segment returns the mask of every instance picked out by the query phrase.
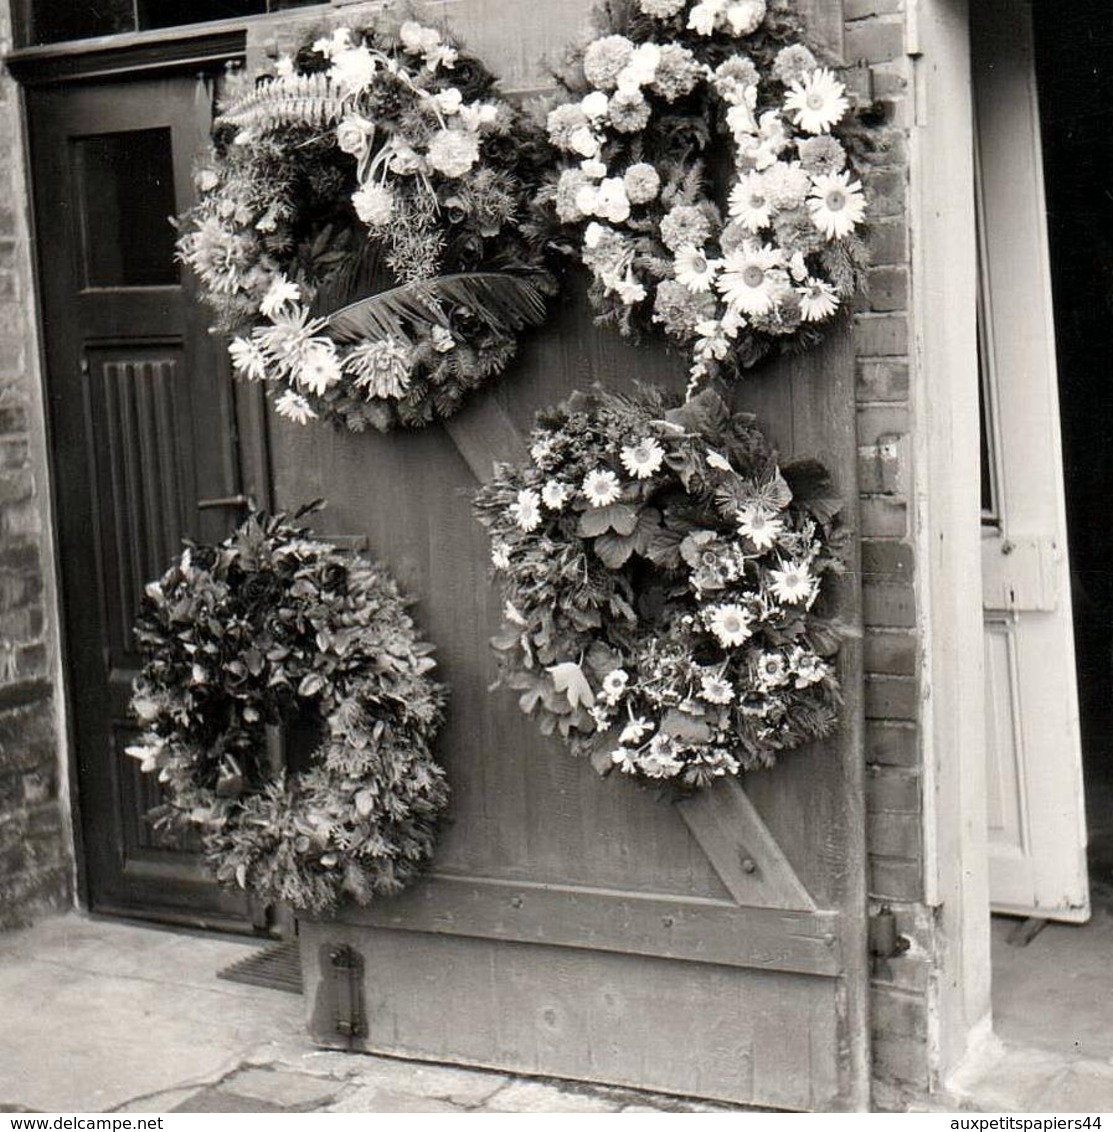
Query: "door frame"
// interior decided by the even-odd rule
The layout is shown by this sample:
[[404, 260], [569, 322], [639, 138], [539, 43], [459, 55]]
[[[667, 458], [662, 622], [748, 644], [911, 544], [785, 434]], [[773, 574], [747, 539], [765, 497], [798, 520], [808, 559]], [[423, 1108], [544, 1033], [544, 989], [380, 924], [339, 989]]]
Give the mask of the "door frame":
[[[243, 20], [195, 26], [121, 36], [107, 44], [104, 39], [17, 50], [3, 59], [18, 83], [22, 158], [26, 175], [24, 196], [30, 248], [38, 248], [34, 174], [30, 158], [29, 89], [75, 85], [88, 82], [162, 77], [244, 63], [248, 31]], [[38, 255], [32, 253], [30, 301], [34, 332], [34, 371], [38, 378], [36, 390], [41, 410], [46, 477], [45, 567], [50, 575], [52, 616], [57, 627], [57, 660], [54, 676], [59, 692], [56, 708], [61, 745], [58, 773], [68, 835], [73, 852], [74, 899], [78, 908], [90, 908], [89, 864], [82, 829], [82, 802], [79, 789], [79, 754], [75, 738], [73, 668], [65, 622], [60, 563], [63, 550], [57, 521], [60, 484], [56, 469], [56, 441], [47, 381], [42, 273]], [[272, 507], [272, 478], [265, 391], [256, 385], [234, 382], [232, 392], [241, 433], [240, 460], [244, 481], [255, 485], [256, 502], [264, 508]]]

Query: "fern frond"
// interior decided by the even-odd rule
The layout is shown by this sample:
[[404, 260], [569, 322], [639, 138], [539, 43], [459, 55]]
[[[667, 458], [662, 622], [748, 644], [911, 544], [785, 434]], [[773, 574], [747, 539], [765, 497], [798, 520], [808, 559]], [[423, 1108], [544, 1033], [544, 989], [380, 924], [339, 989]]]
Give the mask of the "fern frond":
[[223, 111], [217, 120], [217, 125], [228, 125], [242, 129], [272, 130], [284, 126], [305, 125], [323, 127], [334, 125], [342, 116], [345, 108], [344, 99], [326, 72], [305, 75], [293, 74], [272, 77], [262, 82]]
[[367, 297], [327, 315], [326, 331], [339, 343], [367, 342], [392, 338], [412, 347], [414, 341], [409, 328], [431, 324], [449, 325], [448, 307], [463, 308], [493, 331], [505, 334], [542, 322], [545, 314], [544, 288], [547, 277], [535, 272], [492, 271], [449, 275], [410, 283]]

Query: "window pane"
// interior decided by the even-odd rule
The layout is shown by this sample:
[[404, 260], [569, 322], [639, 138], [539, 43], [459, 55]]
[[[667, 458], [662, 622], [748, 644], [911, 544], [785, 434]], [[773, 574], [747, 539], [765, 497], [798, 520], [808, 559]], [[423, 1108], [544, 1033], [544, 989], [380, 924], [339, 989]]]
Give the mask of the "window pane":
[[139, 28], [144, 29], [162, 28], [192, 23], [201, 23], [216, 20], [238, 18], [266, 13], [266, 0], [138, 0]]
[[79, 3], [55, 0], [35, 0], [30, 6], [31, 19], [22, 22], [30, 27], [28, 41], [32, 44], [41, 44], [131, 31], [135, 30], [133, 0], [85, 0]]
[[174, 260], [175, 233], [169, 218], [176, 212], [170, 129], [162, 128], [82, 137], [75, 142], [75, 155], [81, 202], [86, 286], [102, 287], [178, 284], [181, 272]]

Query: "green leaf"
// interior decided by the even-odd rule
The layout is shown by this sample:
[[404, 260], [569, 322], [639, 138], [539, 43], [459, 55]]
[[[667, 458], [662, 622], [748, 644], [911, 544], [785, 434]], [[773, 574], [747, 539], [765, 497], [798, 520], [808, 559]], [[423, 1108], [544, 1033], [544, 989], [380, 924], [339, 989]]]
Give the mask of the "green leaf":
[[547, 278], [536, 272], [507, 271], [462, 273], [411, 282], [361, 299], [329, 314], [326, 320], [326, 330], [337, 343], [361, 343], [393, 339], [411, 347], [415, 344], [410, 328], [434, 325], [449, 326], [448, 307], [464, 307], [491, 331], [506, 334], [543, 321], [545, 314], [544, 286]]
[[673, 709], [666, 714], [660, 728], [661, 732], [681, 742], [695, 744], [707, 743], [710, 739], [711, 732], [707, 722]]
[[613, 771], [614, 767], [609, 748], [596, 748], [590, 756], [590, 762], [592, 766], [601, 777], [605, 777]]
[[649, 539], [643, 555], [656, 565], [668, 569], [678, 569], [681, 562], [680, 546], [684, 537], [682, 532], [658, 526]]
[[596, 554], [608, 569], [617, 570], [625, 564], [633, 553], [635, 544], [632, 537], [623, 538], [609, 533], [604, 533], [595, 539], [593, 547]]
[[833, 485], [829, 471], [819, 461], [809, 459], [797, 461], [784, 467], [782, 473], [797, 503], [803, 506], [822, 524], [829, 524], [842, 509], [843, 501]]
[[634, 531], [638, 522], [638, 511], [623, 503], [614, 503], [600, 507], [592, 507], [581, 513], [578, 525], [577, 532], [580, 537], [592, 538], [612, 530], [621, 536], [630, 536]]

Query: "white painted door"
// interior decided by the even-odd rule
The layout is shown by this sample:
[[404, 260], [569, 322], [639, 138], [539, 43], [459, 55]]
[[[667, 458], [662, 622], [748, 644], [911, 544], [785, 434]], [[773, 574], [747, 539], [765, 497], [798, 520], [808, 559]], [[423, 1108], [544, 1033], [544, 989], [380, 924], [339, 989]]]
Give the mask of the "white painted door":
[[1015, 0], [982, 0], [972, 6], [979, 203], [981, 299], [979, 313], [983, 401], [983, 589], [987, 730], [990, 893], [993, 910], [1073, 921], [1089, 919], [1085, 825], [1056, 372], [1038, 109], [1028, 6]]

